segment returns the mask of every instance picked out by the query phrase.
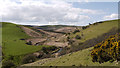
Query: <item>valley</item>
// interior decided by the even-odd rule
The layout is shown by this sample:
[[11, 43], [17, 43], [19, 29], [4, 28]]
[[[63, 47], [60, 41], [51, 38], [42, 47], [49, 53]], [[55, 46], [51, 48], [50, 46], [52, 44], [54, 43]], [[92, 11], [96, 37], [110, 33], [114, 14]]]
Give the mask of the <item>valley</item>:
[[[106, 62], [101, 64], [97, 62], [92, 62], [92, 57], [91, 59], [90, 53], [93, 48], [96, 44], [101, 42], [106, 39], [111, 35], [115, 35], [118, 31], [118, 20], [111, 20], [109, 21], [95, 22], [95, 23], [85, 26], [78, 26], [60, 25], [53, 25], [39, 26], [23, 25], [19, 25], [5, 22], [1, 22], [2, 24], [2, 36], [3, 40], [2, 44], [3, 56], [3, 61], [6, 62], [2, 64], [4, 64], [8, 62], [9, 61], [13, 63], [14, 63], [15, 66], [64, 66], [62, 65], [67, 66], [107, 66], [109, 65], [114, 66], [118, 66], [118, 62], [112, 62], [114, 63]], [[31, 57], [31, 59], [27, 58], [30, 57]]]

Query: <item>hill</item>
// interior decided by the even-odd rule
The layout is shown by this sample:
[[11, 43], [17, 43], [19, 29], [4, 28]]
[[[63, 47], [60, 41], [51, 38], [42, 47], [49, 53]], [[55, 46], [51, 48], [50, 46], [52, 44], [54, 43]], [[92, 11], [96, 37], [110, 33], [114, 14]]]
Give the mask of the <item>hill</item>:
[[38, 46], [27, 45], [25, 40], [21, 40], [24, 39], [29, 38], [31, 37], [27, 35], [19, 26], [20, 26], [22, 25], [18, 25], [10, 23], [2, 22], [2, 48], [3, 56], [4, 60], [9, 60], [12, 55], [13, 59], [17, 65], [17, 63], [16, 60], [20, 62], [20, 60], [21, 56], [31, 53], [41, 50], [42, 47], [49, 47], [44, 45]]
[[[76, 35], [82, 36], [82, 39], [80, 39], [81, 42], [84, 42], [85, 41], [93, 38], [95, 38], [107, 32], [112, 29], [115, 28], [115, 27], [118, 28], [118, 20], [111, 20], [111, 21], [102, 21], [102, 22], [96, 22], [96, 24], [95, 23], [90, 25], [88, 25], [86, 29], [84, 29], [81, 32], [78, 32], [79, 33], [71, 34], [70, 36], [71, 38], [75, 38]], [[82, 35], [83, 35], [83, 36]]]
[[96, 62], [97, 63], [92, 62], [92, 59], [90, 55], [91, 51], [93, 48], [92, 46], [92, 48], [84, 49], [84, 50], [73, 53], [68, 54], [54, 59], [52, 60], [46, 59], [47, 62], [45, 62], [41, 64], [40, 62], [44, 61], [42, 60], [40, 60], [36, 62], [28, 64], [23, 65], [25, 66], [115, 66], [116, 64], [116, 62], [111, 63], [109, 62], [105, 62], [107, 63], [100, 64]]
[[[110, 35], [112, 35], [116, 33], [118, 29], [118, 20], [110, 20], [112, 21], [107, 21], [99, 22], [92, 24], [88, 26], [86, 26], [88, 27], [84, 29], [79, 32], [75, 33], [71, 33], [69, 37], [71, 38], [69, 39], [74, 39], [75, 42], [77, 41], [77, 43], [82, 43], [84, 44], [80, 44], [76, 45], [73, 41], [72, 47], [77, 47], [74, 49], [78, 48], [79, 49], [72, 52], [74, 53], [70, 53], [66, 55], [62, 56], [59, 57], [52, 60], [46, 59], [47, 61], [41, 64], [38, 64], [44, 60], [40, 60], [34, 63], [30, 64], [26, 64], [26, 66], [37, 66], [35, 65], [39, 66], [43, 65], [44, 66], [116, 66], [116, 62], [110, 63], [111, 62], [106, 62], [102, 64], [95, 62], [97, 63], [93, 63], [92, 60], [91, 55], [90, 57], [90, 52], [93, 48], [93, 46], [99, 42], [103, 41], [105, 39]], [[75, 39], [75, 38], [75, 36], [77, 36], [78, 34], [81, 38], [82, 39]], [[73, 51], [73, 48], [72, 49]], [[78, 52], [75, 52], [76, 51]]]
[[[50, 45], [53, 45], [54, 43], [54, 46], [58, 46], [58, 47], [64, 45], [65, 43], [67, 47], [68, 44], [67, 44], [62, 40], [66, 39], [66, 36], [63, 36], [65, 35], [58, 32], [52, 32], [45, 30], [41, 29], [31, 26], [29, 26], [19, 25], [7, 22], [0, 22], [2, 25], [2, 51], [3, 57], [2, 55], [3, 59], [3, 64], [4, 66], [9, 63], [14, 63], [16, 67], [17, 66], [22, 64], [23, 58], [25, 58], [27, 56], [31, 55], [36, 57], [36, 61], [37, 59], [41, 59], [36, 56], [36, 53], [39, 54], [44, 51], [42, 49], [44, 48], [44, 50], [46, 53], [42, 53], [45, 55], [41, 58], [49, 57], [49, 54], [47, 55], [45, 54], [48, 53], [52, 53], [52, 51], [55, 52], [58, 50], [59, 50], [59, 47], [56, 51], [55, 48], [57, 48]], [[61, 28], [67, 26], [62, 26], [60, 25]], [[56, 25], [54, 28], [57, 29]], [[43, 43], [45, 42], [45, 44], [42, 44]], [[42, 39], [43, 39], [44, 39], [43, 42]], [[46, 52], [47, 50], [49, 52]], [[58, 40], [57, 42], [55, 41]], [[52, 26], [51, 28], [53, 28]], [[41, 44], [41, 40], [42, 42]], [[60, 36], [62, 37], [59, 37]], [[51, 43], [52, 41], [52, 44]], [[45, 50], [46, 48], [46, 51]]]

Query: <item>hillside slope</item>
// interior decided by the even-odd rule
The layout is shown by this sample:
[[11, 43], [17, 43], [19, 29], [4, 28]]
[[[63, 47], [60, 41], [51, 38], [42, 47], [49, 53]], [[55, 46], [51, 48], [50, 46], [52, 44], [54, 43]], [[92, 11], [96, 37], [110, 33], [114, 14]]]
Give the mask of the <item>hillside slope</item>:
[[35, 52], [35, 51], [42, 50], [40, 49], [44, 46], [31, 46], [26, 44], [25, 40], [20, 40], [22, 39], [31, 38], [26, 34], [25, 34], [23, 30], [19, 28], [19, 25], [16, 25], [11, 23], [7, 23], [3, 22], [2, 25], [2, 42], [3, 40], [2, 45], [3, 55], [6, 57], [12, 55], [13, 56], [22, 55]]
[[92, 61], [92, 57], [91, 59], [90, 53], [93, 48], [92, 46], [92, 48], [84, 49], [84, 50], [73, 53], [68, 54], [60, 57], [52, 60], [46, 59], [47, 62], [45, 62], [41, 64], [40, 62], [44, 61], [42, 60], [40, 60], [36, 62], [30, 64], [26, 64], [23, 66], [74, 66], [72, 65], [79, 66], [116, 66], [116, 62], [111, 63], [109, 62], [108, 62], [101, 64], [97, 63], [99, 62], [93, 63]]
[[[79, 66], [83, 65], [84, 66], [116, 66], [116, 62], [110, 63], [111, 62], [107, 62], [102, 64], [97, 63], [93, 63], [91, 58], [90, 53], [91, 49], [93, 49], [93, 47], [89, 48], [88, 48], [81, 51], [75, 52], [71, 54], [71, 53], [68, 54], [57, 58], [53, 60], [49, 60], [46, 62], [42, 64], [38, 64], [41, 62], [42, 62], [42, 60], [38, 61], [36, 62], [38, 63], [27, 64], [24, 66], [37, 66], [35, 65], [39, 66], [43, 65], [44, 66], [73, 66], [71, 65]], [[97, 37], [102, 35], [102, 34], [106, 33], [112, 29], [114, 29], [118, 28], [118, 20], [112, 20], [110, 21], [104, 21], [106, 22], [99, 23], [96, 25], [91, 25], [87, 28], [75, 34], [70, 34], [70, 38], [74, 38], [76, 35], [80, 35], [80, 37], [82, 33], [83, 35], [82, 39], [77, 40], [80, 42], [85, 42], [85, 41], [90, 39], [97, 38]]]
[[[79, 40], [81, 41], [79, 42], [83, 42], [90, 39], [95, 38], [109, 31], [110, 30], [116, 28], [114, 27], [118, 28], [118, 20], [112, 20], [108, 21], [103, 21], [102, 23], [98, 23], [94, 25], [93, 24], [88, 26], [88, 28], [82, 30], [82, 31], [75, 34], [71, 34], [70, 36], [71, 38], [75, 38], [76, 35], [79, 35], [83, 38]], [[83, 35], [83, 36], [82, 37], [82, 35]]]

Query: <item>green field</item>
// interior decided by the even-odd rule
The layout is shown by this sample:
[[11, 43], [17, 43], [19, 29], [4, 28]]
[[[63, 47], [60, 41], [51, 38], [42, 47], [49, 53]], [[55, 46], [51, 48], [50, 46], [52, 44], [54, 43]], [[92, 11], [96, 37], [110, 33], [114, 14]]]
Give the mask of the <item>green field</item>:
[[[14, 56], [19, 55], [23, 55], [35, 52], [36, 51], [41, 50], [42, 47], [46, 45], [37, 46], [35, 46], [24, 44], [27, 43], [23, 40], [19, 40], [22, 39], [31, 38], [23, 32], [23, 30], [18, 27], [19, 26], [11, 23], [2, 23], [3, 27], [2, 25], [2, 42], [3, 40], [2, 45], [2, 49], [4, 56], [9, 56], [10, 55]], [[48, 47], [47, 45], [46, 47]]]

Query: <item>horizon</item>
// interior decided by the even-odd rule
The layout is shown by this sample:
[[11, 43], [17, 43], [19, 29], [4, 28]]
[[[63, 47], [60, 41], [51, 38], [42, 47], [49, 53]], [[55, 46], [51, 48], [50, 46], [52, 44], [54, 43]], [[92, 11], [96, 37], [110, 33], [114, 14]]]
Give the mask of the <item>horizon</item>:
[[[33, 25], [27, 24], [23, 26], [80, 26], [78, 25], [69, 25], [59, 24], [53, 25], [55, 24], [48, 25], [50, 24], [42, 25]], [[88, 26], [89, 24], [93, 24], [97, 22], [101, 22], [103, 21], [96, 21], [96, 22], [90, 23], [87, 25], [82, 25], [84, 26]], [[4, 22], [6, 23], [10, 23], [18, 25], [24, 25], [22, 24], [17, 24], [13, 22]], [[103, 22], [106, 21], [114, 21], [112, 20], [104, 20]], [[120, 20], [120, 19], [113, 19], [116, 20]], [[3, 22], [2, 21], [2, 23], [3, 23]]]

